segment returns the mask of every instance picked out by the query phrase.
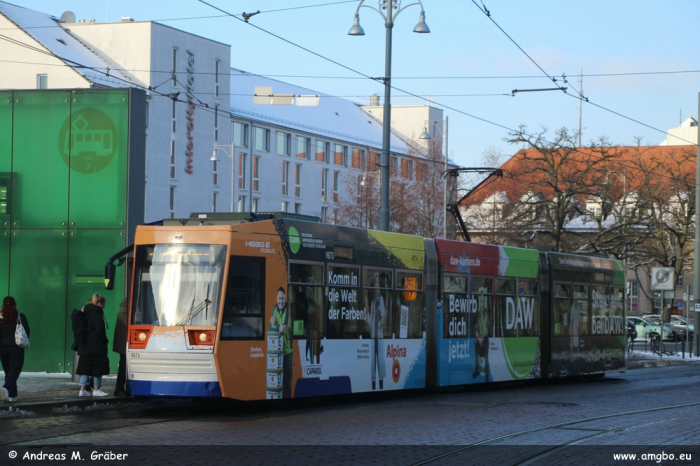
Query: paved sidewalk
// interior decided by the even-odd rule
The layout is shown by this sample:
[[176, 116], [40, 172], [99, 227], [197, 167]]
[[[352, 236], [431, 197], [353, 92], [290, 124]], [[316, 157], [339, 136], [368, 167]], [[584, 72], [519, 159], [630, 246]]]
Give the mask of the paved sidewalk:
[[[148, 403], [148, 398], [118, 397], [113, 396], [116, 379], [116, 375], [105, 376], [102, 380], [102, 390], [107, 392], [110, 396], [102, 397], [79, 397], [79, 384], [73, 381], [70, 373], [38, 373], [26, 372], [21, 374], [18, 383], [18, 401], [13, 403], [0, 403], [0, 418], [2, 413], [10, 410], [24, 410], [32, 412], [50, 412], [56, 409], [85, 408], [98, 404], [113, 403], [126, 403], [141, 402]], [[659, 357], [646, 352], [633, 352], [628, 359], [628, 371], [640, 368], [674, 365], [700, 364], [700, 357], [689, 358], [687, 354], [684, 360], [680, 355]], [[0, 382], [4, 382], [4, 374], [0, 373]]]

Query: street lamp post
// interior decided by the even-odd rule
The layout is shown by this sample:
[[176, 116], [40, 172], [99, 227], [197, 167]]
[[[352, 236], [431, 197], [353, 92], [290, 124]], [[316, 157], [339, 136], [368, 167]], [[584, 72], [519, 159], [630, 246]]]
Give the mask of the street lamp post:
[[233, 214], [234, 210], [234, 182], [235, 152], [235, 144], [231, 143], [230, 145], [214, 145], [212, 156], [210, 157], [210, 161], [217, 161], [219, 160], [216, 154], [216, 150], [221, 150], [225, 152], [228, 157], [231, 158], [231, 193], [230, 210]]
[[420, 0], [401, 8], [401, 0], [378, 0], [378, 9], [364, 4], [366, 0], [361, 0], [357, 8], [353, 24], [347, 35], [361, 36], [365, 34], [359, 23], [359, 10], [363, 7], [369, 8], [379, 13], [385, 21], [386, 37], [384, 89], [385, 93], [383, 115], [383, 132], [381, 174], [381, 193], [380, 222], [379, 229], [383, 231], [390, 231], [389, 188], [390, 178], [389, 174], [390, 152], [391, 109], [390, 105], [391, 69], [392, 28], [396, 17], [405, 9], [414, 5], [420, 5], [421, 9], [419, 21], [413, 31], [417, 33], [429, 33], [430, 31], [425, 21], [425, 13]]
[[[436, 128], [440, 129], [441, 133], [445, 140], [444, 149], [444, 184], [443, 189], [444, 193], [443, 214], [443, 238], [447, 239], [447, 192], [448, 154], [448, 118], [446, 115], [445, 120], [426, 120], [426, 124], [434, 126]], [[431, 140], [432, 138], [426, 127], [424, 131], [420, 134], [419, 139]], [[444, 122], [444, 131], [435, 123]]]

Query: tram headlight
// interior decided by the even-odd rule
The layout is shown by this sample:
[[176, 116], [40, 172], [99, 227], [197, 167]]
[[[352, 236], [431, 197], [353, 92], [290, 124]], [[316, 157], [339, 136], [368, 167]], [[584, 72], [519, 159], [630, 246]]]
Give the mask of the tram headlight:
[[207, 334], [203, 332], [199, 334], [199, 341], [202, 342], [206, 342], [207, 340]]
[[147, 338], [147, 337], [146, 333], [142, 332], [141, 331], [138, 335], [138, 339], [141, 341], [145, 341]]

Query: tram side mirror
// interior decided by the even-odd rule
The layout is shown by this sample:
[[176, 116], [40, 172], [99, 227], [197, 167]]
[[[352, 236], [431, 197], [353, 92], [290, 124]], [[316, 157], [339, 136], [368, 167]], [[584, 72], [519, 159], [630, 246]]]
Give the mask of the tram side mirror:
[[114, 286], [114, 280], [116, 273], [116, 266], [110, 262], [105, 267], [104, 277], [104, 281], [105, 289], [109, 290], [113, 290]]

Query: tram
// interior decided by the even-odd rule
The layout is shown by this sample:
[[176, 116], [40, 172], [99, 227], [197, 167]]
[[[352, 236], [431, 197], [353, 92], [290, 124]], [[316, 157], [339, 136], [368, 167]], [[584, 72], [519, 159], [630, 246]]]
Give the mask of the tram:
[[275, 399], [413, 389], [423, 389], [533, 379], [543, 379], [624, 371], [626, 366], [623, 263], [610, 259], [421, 237], [325, 224], [286, 214], [258, 214], [258, 221], [212, 218], [215, 214], [193, 214], [193, 218], [137, 227], [133, 246], [112, 257], [106, 267], [105, 284], [113, 285], [118, 254], [133, 253], [130, 290], [127, 371], [131, 393], [136, 396], [222, 397], [240, 400]]

